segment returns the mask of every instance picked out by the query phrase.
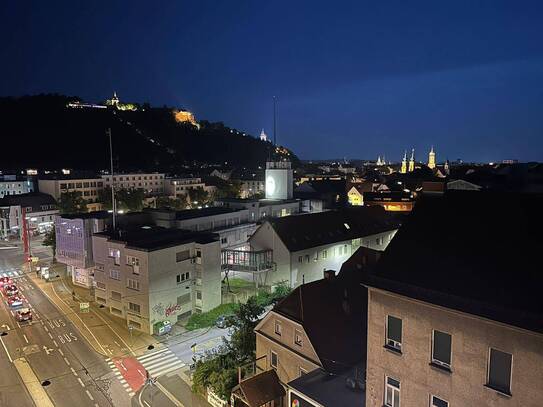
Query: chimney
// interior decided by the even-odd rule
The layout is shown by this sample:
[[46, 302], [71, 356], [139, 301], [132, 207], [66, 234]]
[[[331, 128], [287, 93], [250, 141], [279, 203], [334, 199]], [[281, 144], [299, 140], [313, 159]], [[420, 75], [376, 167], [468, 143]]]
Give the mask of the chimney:
[[324, 269], [323, 271], [324, 275], [324, 279], [329, 280], [333, 280], [335, 277], [335, 273], [337, 273], [333, 270], [328, 270]]

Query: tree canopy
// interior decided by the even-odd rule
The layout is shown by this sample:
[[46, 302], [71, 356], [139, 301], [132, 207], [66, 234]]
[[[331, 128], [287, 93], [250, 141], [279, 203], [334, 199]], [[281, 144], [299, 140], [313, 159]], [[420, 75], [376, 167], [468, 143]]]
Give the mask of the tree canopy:
[[82, 197], [81, 191], [73, 191], [71, 192], [64, 192], [62, 193], [58, 202], [59, 209], [62, 214], [66, 214], [82, 212], [87, 212], [86, 202]]

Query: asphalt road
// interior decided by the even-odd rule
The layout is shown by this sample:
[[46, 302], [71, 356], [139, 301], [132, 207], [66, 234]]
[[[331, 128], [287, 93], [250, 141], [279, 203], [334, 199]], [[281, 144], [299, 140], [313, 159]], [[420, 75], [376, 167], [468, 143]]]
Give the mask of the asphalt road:
[[[51, 383], [44, 387], [55, 406], [67, 406], [89, 407], [116, 405], [129, 405], [128, 395], [124, 395], [125, 399], [122, 404], [112, 400], [111, 387], [112, 373], [103, 356], [96, 353], [93, 349], [79, 333], [77, 329], [29, 278], [23, 275], [13, 278], [15, 283], [33, 311], [33, 323], [17, 323], [3, 297], [0, 306], [0, 325], [6, 325], [10, 328], [2, 339], [6, 347], [0, 350], [0, 357], [3, 367], [0, 371], [0, 385], [2, 400], [9, 398], [7, 405], [33, 405], [31, 399], [25, 392], [18, 378], [18, 374], [8, 359], [26, 358], [41, 383], [46, 380]], [[0, 250], [0, 276], [5, 272], [20, 273], [23, 256], [19, 249]]]

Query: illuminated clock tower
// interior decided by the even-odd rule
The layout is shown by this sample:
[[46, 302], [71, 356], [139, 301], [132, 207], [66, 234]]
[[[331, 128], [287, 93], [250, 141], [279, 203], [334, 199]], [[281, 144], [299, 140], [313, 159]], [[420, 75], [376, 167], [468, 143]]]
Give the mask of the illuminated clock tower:
[[266, 163], [265, 180], [265, 198], [268, 199], [284, 199], [282, 200], [292, 199], [293, 195], [293, 172], [290, 161], [270, 161]]
[[432, 146], [431, 150], [429, 153], [428, 163], [428, 167], [433, 170], [436, 166], [436, 160], [435, 162], [436, 156], [433, 146]]

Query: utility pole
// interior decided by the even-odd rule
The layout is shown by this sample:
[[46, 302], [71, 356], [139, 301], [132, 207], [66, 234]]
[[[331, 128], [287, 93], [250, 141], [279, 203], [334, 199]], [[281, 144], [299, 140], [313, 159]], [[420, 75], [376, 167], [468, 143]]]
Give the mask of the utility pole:
[[112, 204], [112, 209], [113, 213], [112, 220], [113, 231], [117, 230], [116, 229], [116, 212], [117, 212], [116, 208], [115, 193], [114, 184], [113, 161], [112, 141], [112, 137], [111, 128], [109, 128], [106, 132], [109, 138], [110, 154], [110, 166], [111, 182]]
[[278, 146], [277, 145], [276, 140], [276, 96], [273, 96], [273, 127], [274, 147]]

